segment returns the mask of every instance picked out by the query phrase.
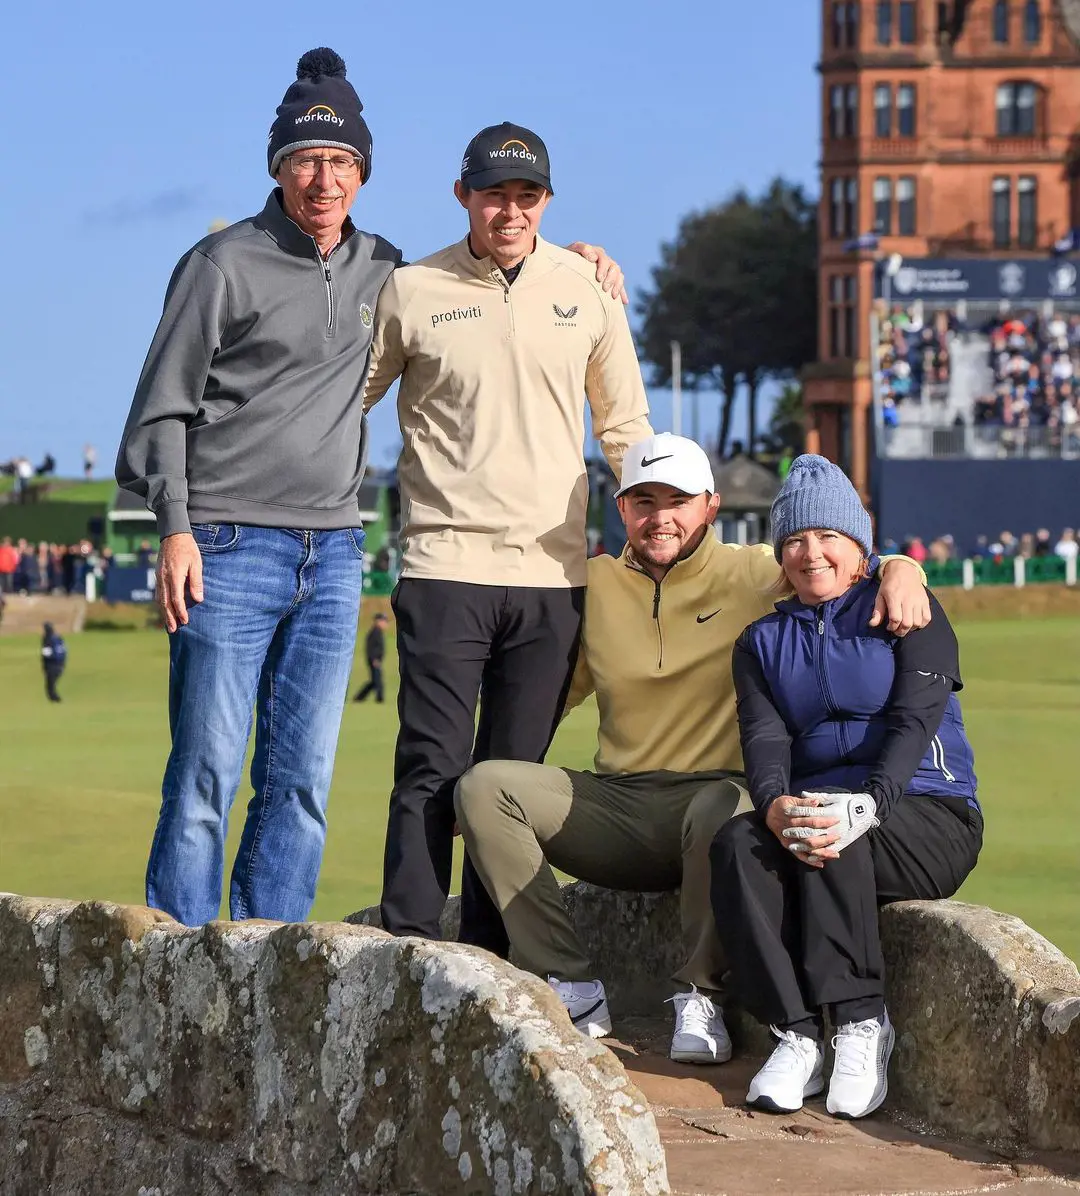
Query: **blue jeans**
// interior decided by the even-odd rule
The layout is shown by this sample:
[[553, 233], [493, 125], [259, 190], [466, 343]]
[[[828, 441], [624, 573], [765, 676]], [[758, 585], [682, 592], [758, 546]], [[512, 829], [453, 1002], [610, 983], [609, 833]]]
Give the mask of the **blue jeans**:
[[230, 912], [233, 919], [306, 920], [313, 902], [325, 838], [327, 804], [339, 729], [352, 664], [361, 593], [364, 533], [360, 528], [318, 532], [204, 523], [192, 528], [203, 559], [204, 601], [189, 607], [189, 621], [170, 636], [169, 710], [172, 744], [162, 787], [162, 803], [147, 870], [147, 903], [188, 925], [198, 925], [218, 917], [224, 874], [224, 849], [230, 808], [239, 786], [254, 713], [256, 732], [250, 778], [253, 791], [230, 884]]

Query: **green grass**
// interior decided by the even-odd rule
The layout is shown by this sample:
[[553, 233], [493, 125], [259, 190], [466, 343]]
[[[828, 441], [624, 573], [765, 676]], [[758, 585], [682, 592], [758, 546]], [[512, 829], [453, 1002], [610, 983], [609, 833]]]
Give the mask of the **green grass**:
[[[146, 853], [156, 817], [162, 765], [167, 751], [166, 642], [163, 632], [133, 631], [69, 637], [69, 666], [62, 683], [64, 703], [52, 707], [44, 698], [35, 637], [0, 638], [0, 725], [3, 737], [3, 784], [0, 790], [0, 888], [28, 894], [141, 902]], [[988, 826], [983, 858], [959, 896], [1018, 914], [1080, 961], [1080, 921], [1076, 916], [1076, 861], [1080, 853], [1080, 823], [1075, 817], [1078, 766], [1074, 737], [1080, 722], [1080, 621], [1073, 619], [1020, 620], [959, 625], [966, 688], [961, 699], [972, 740]], [[345, 712], [329, 815], [329, 836], [314, 917], [334, 919], [377, 900], [396, 720], [393, 702], [381, 707], [349, 704]], [[588, 707], [577, 711], [562, 725], [548, 758], [553, 763], [588, 768], [595, 746], [595, 711]], [[241, 821], [239, 805], [230, 832], [230, 848], [235, 849]], [[358, 664], [354, 686], [366, 675]]]

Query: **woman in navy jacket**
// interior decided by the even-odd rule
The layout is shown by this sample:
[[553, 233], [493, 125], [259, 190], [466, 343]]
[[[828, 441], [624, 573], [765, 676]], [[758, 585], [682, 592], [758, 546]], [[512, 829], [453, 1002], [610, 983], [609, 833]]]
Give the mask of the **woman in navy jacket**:
[[973, 759], [955, 694], [962, 687], [955, 634], [931, 594], [932, 622], [901, 639], [868, 623], [877, 592], [869, 517], [844, 473], [822, 457], [804, 455], [795, 462], [772, 508], [775, 551], [793, 595], [745, 630], [732, 653], [742, 747], [754, 812], [730, 820], [712, 846], [712, 901], [737, 992], [745, 1009], [771, 1026], [780, 1043], [751, 1083], [747, 1103], [774, 1111], [793, 1111], [824, 1087], [824, 1012], [837, 1030], [827, 1109], [840, 1117], [863, 1117], [883, 1103], [894, 1035], [885, 1004], [877, 905], [895, 900], [950, 897], [976, 863], [983, 836]]

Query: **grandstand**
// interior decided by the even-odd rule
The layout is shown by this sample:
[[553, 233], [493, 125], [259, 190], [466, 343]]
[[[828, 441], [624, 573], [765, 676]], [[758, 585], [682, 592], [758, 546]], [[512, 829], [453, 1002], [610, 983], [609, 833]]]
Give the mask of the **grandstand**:
[[[950, 309], [917, 301], [905, 305], [876, 302], [869, 336], [876, 347], [874, 407], [878, 428], [878, 451], [893, 458], [971, 457], [985, 459], [1066, 457], [1080, 459], [1080, 305], [1071, 307], [1048, 300], [1032, 306], [960, 304]], [[1071, 262], [1057, 267], [1063, 278], [1076, 274]]]
[[[903, 542], [916, 535], [925, 540], [949, 534], [967, 551], [996, 542], [1006, 528], [1019, 535], [1045, 528], [1053, 541], [1080, 521], [1080, 303], [1077, 266], [1070, 260], [914, 260], [897, 266], [882, 262], [869, 328], [870, 344], [874, 346], [872, 491], [881, 537]], [[942, 298], [941, 288], [949, 287], [957, 298]]]

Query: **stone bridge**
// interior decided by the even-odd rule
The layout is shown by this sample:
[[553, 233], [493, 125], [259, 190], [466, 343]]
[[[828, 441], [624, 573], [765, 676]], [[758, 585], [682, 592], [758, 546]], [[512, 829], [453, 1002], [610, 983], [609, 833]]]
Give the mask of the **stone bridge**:
[[[774, 1191], [785, 1150], [802, 1151], [825, 1132], [812, 1122], [750, 1122], [720, 1072], [746, 1083], [737, 1062], [715, 1070], [666, 1067], [662, 1005], [679, 940], [676, 903], [670, 895], [619, 894], [575, 884], [565, 891], [577, 925], [598, 960], [624, 1040], [607, 1047], [577, 1036], [546, 984], [475, 948], [389, 937], [375, 927], [352, 924], [217, 923], [191, 930], [145, 908], [0, 896], [0, 1192], [7, 1196], [192, 1196], [374, 1193], [624, 1194]], [[891, 1013], [899, 1031], [887, 1111], [917, 1129], [968, 1142], [965, 1167], [992, 1168], [1033, 1151], [1057, 1151], [1037, 1174], [1067, 1187], [1080, 1151], [1080, 974], [1061, 953], [1015, 918], [956, 902], [896, 904], [883, 912]], [[841, 1159], [871, 1142], [863, 1128], [829, 1127], [849, 1136], [828, 1157]], [[760, 1051], [760, 1032], [733, 1015], [743, 1055]], [[803, 1184], [788, 1182], [788, 1191], [885, 1190], [815, 1183], [802, 1165]], [[685, 1164], [687, 1141], [707, 1147], [692, 1174]], [[1034, 1188], [1011, 1162], [1007, 1178]], [[881, 1137], [884, 1123], [875, 1118], [864, 1125]], [[651, 1033], [660, 1045], [652, 1056], [643, 1044]]]

